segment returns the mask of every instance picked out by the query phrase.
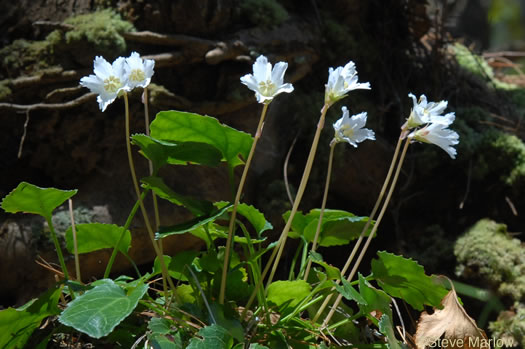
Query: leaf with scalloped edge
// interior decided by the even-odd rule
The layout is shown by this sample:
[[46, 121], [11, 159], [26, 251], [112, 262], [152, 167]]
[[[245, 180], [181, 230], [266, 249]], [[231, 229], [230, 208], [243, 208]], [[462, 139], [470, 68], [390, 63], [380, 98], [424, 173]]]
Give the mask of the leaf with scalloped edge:
[[178, 165], [186, 165], [190, 163], [212, 166], [219, 166], [222, 156], [220, 150], [211, 145], [205, 143], [189, 142], [172, 142], [162, 141], [143, 134], [135, 134], [131, 136], [132, 143], [141, 148], [140, 153], [145, 157], [152, 161], [153, 165], [154, 173], [160, 168], [167, 164]]
[[59, 317], [59, 321], [64, 325], [69, 326], [94, 338], [98, 339], [111, 333], [118, 324], [131, 314], [148, 289], [148, 285], [141, 282], [125, 290], [110, 279], [97, 280], [97, 286], [89, 290], [69, 303], [67, 307]]
[[47, 219], [51, 219], [53, 210], [77, 193], [77, 190], [62, 190], [54, 188], [42, 188], [26, 182], [22, 182], [2, 200], [1, 206], [6, 212], [13, 213], [22, 212], [40, 215]]
[[[87, 253], [107, 248], [114, 248], [122, 232], [123, 227], [118, 226], [114, 224], [90, 223], [88, 224], [78, 224], [75, 226], [77, 235], [77, 250], [79, 254]], [[127, 253], [131, 245], [131, 233], [127, 229], [119, 246], [119, 251], [125, 254]], [[74, 253], [74, 243], [72, 229], [71, 226], [66, 232], [66, 247], [70, 253]]]
[[425, 274], [424, 268], [415, 261], [383, 251], [378, 252], [379, 259], [372, 259], [372, 272], [374, 277], [383, 290], [393, 297], [398, 297], [403, 299], [413, 307], [418, 310], [422, 310], [424, 305], [439, 306], [441, 300], [447, 291], [444, 287], [434, 281], [433, 278]]
[[223, 159], [228, 162], [231, 168], [244, 163], [240, 156], [246, 160], [253, 142], [253, 137], [249, 134], [219, 123], [217, 119], [209, 116], [205, 116], [193, 113], [177, 111], [160, 111], [151, 124], [151, 136], [159, 140], [171, 142], [192, 142], [208, 144], [218, 149], [222, 154]]

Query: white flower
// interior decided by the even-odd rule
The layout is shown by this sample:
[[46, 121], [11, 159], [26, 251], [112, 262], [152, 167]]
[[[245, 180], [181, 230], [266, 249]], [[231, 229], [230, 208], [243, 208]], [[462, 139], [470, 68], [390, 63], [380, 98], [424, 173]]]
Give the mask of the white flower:
[[325, 103], [330, 104], [330, 105], [343, 98], [344, 98], [349, 91], [357, 89], [371, 89], [370, 84], [368, 83], [358, 83], [358, 77], [355, 64], [351, 61], [343, 67], [339, 67], [334, 70], [333, 68], [329, 68], [329, 76], [327, 84], [325, 86]]
[[346, 107], [342, 106], [342, 110], [343, 114], [341, 118], [335, 122], [333, 126], [335, 131], [334, 142], [347, 142], [356, 148], [358, 144], [366, 139], [375, 140], [375, 135], [373, 131], [369, 129], [363, 128], [365, 126], [367, 118], [367, 113], [365, 112], [349, 117], [349, 113]]
[[445, 115], [444, 117], [441, 115], [447, 107], [448, 103], [447, 101], [441, 101], [437, 103], [433, 102], [427, 102], [427, 99], [425, 95], [421, 95], [418, 102], [413, 94], [411, 92], [408, 96], [412, 98], [413, 102], [413, 107], [410, 115], [405, 125], [407, 129], [411, 129], [427, 123], [436, 123], [450, 125], [453, 120], [449, 122], [450, 116], [451, 113]]
[[122, 57], [117, 58], [112, 64], [108, 63], [103, 57], [97, 56], [94, 61], [94, 74], [84, 77], [80, 81], [80, 85], [88, 88], [93, 92], [98, 94], [97, 99], [100, 109], [103, 111], [114, 101], [121, 91], [129, 91], [129, 87], [127, 85], [127, 80], [124, 69], [125, 59]]
[[143, 60], [137, 52], [132, 52], [130, 57], [126, 58], [125, 71], [128, 78], [128, 86], [132, 89], [138, 86], [144, 88], [148, 86], [151, 80], [152, 75], [154, 74], [154, 69], [155, 61], [149, 59]]
[[[459, 135], [455, 131], [448, 129], [448, 125], [437, 123], [433, 123], [421, 129], [415, 131], [411, 133], [408, 137], [421, 142], [429, 143], [434, 144], [438, 146], [447, 152], [452, 159], [455, 159], [456, 155], [456, 150], [453, 146], [459, 143]], [[452, 115], [452, 121], [455, 119]]]
[[294, 89], [291, 83], [287, 83], [283, 84], [283, 80], [285, 72], [288, 66], [287, 62], [278, 62], [272, 70], [272, 65], [265, 56], [262, 55], [258, 57], [253, 65], [253, 74], [248, 74], [240, 78], [241, 82], [254, 92], [259, 103], [270, 103], [275, 96], [282, 92], [291, 93]]

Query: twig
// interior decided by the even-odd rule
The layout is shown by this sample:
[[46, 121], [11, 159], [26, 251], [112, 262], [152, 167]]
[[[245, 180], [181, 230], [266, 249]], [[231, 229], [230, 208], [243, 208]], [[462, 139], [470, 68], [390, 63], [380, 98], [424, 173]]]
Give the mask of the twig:
[[87, 93], [73, 100], [67, 102], [61, 103], [38, 103], [29, 105], [25, 105], [9, 103], [0, 103], [0, 110], [4, 109], [13, 110], [23, 111], [44, 110], [63, 110], [72, 108], [80, 105], [92, 100], [96, 97], [96, 93]]
[[29, 116], [30, 110], [28, 109], [25, 114], [26, 114], [26, 120], [24, 123], [23, 130], [23, 134], [22, 134], [19, 146], [18, 157], [20, 160], [22, 153], [23, 147], [27, 132], [27, 128], [29, 121]]
[[157, 33], [149, 31], [142, 31], [140, 32], [132, 32], [122, 33], [121, 36], [125, 39], [129, 41], [137, 42], [141, 43], [154, 45], [175, 46], [190, 46], [210, 49], [216, 45], [215, 41], [190, 36], [186, 35], [174, 35]]

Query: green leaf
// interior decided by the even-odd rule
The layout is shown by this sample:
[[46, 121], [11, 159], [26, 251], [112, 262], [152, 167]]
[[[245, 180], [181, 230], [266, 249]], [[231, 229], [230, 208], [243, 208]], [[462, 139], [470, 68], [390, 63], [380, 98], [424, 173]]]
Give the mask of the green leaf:
[[64, 325], [73, 327], [77, 330], [97, 339], [105, 336], [112, 332], [114, 328], [128, 316], [129, 316], [148, 289], [148, 285], [141, 282], [135, 287], [125, 290], [116, 284], [110, 279], [103, 279], [97, 286], [78, 297], [69, 304], [59, 317], [59, 321]]
[[213, 325], [205, 327], [198, 331], [197, 336], [202, 338], [192, 338], [189, 344], [186, 349], [230, 349], [233, 343], [233, 338], [226, 329], [218, 325], [214, 324]]
[[170, 335], [169, 337], [165, 335], [157, 334], [152, 334], [149, 338], [149, 343], [152, 349], [183, 349], [182, 341], [178, 332], [175, 336]]
[[[259, 238], [264, 231], [274, 229], [271, 223], [267, 221], [263, 214], [257, 209], [254, 206], [242, 203], [240, 203], [237, 208], [237, 212], [241, 215], [247, 219], [254, 228]], [[224, 207], [229, 204], [232, 207], [227, 211], [230, 212], [234, 209], [228, 202], [224, 201], [223, 201], [213, 203], [219, 209]]]
[[213, 205], [210, 201], [189, 198], [175, 192], [165, 184], [162, 178], [154, 176], [149, 176], [140, 180], [144, 183], [144, 188], [151, 189], [159, 197], [177, 205], [186, 207], [189, 210], [195, 215], [198, 216], [210, 214], [213, 210]]
[[240, 342], [244, 342], [244, 330], [239, 320], [237, 320], [231, 310], [229, 314], [225, 314], [224, 306], [217, 303], [211, 303], [210, 307], [213, 314], [213, 317], [217, 324], [227, 330], [231, 336]]
[[180, 165], [184, 165], [191, 163], [200, 164], [210, 166], [219, 166], [223, 154], [213, 146], [205, 143], [187, 142], [168, 142], [159, 140], [143, 134], [135, 134], [131, 136], [133, 144], [138, 145], [141, 149], [141, 154], [152, 161], [155, 174], [161, 167], [167, 164]]
[[151, 332], [149, 336], [150, 345], [155, 349], [183, 349], [182, 342], [180, 336], [176, 329], [171, 329], [171, 322], [164, 318], [152, 318], [148, 324], [148, 328]]
[[322, 255], [320, 253], [314, 252], [310, 252], [310, 257], [312, 260], [312, 262], [320, 265], [325, 269], [327, 278], [333, 280], [340, 280], [341, 278], [341, 273], [339, 269], [323, 261]]
[[[367, 315], [373, 312], [379, 312], [388, 315], [391, 319], [392, 315], [392, 311], [390, 305], [391, 301], [391, 297], [383, 291], [375, 288], [359, 273], [359, 287], [360, 293], [365, 300], [367, 304], [359, 304], [360, 309], [363, 313]], [[377, 322], [377, 318], [373, 317], [372, 318], [373, 321]]]
[[426, 275], [423, 267], [413, 260], [412, 260], [383, 251], [378, 252], [379, 260], [376, 259], [372, 260], [372, 272], [379, 285], [389, 294], [394, 297], [402, 298], [414, 308], [418, 310], [423, 310], [424, 305], [430, 305], [435, 307], [439, 307], [443, 298], [448, 292], [444, 287], [434, 282], [432, 278]]
[[388, 347], [391, 349], [400, 349], [402, 348], [395, 336], [395, 332], [392, 324], [391, 319], [388, 315], [384, 314], [383, 314], [380, 319], [378, 325], [380, 332], [385, 335], [387, 339]]
[[[326, 209], [323, 215], [323, 220], [318, 242], [319, 246], [328, 247], [348, 244], [351, 241], [358, 238], [368, 219], [368, 217], [357, 216], [349, 212], [341, 210], [334, 210]], [[320, 209], [313, 209], [307, 215], [297, 212], [292, 223], [290, 237], [295, 238], [303, 237], [308, 242], [313, 242], [317, 228], [320, 215]], [[373, 224], [370, 224], [365, 236], [370, 234]], [[290, 214], [289, 210], [282, 216], [287, 220]]]
[[198, 251], [193, 251], [181, 251], [171, 258], [171, 260], [168, 265], [168, 270], [170, 275], [177, 280], [186, 281], [188, 280], [185, 274], [185, 268], [191, 265], [199, 253]]
[[166, 334], [170, 332], [171, 330], [171, 322], [164, 318], [162, 318], [152, 317], [148, 324], [148, 329], [154, 333], [162, 334]]
[[356, 302], [360, 305], [364, 305], [366, 306], [368, 304], [365, 298], [356, 290], [353, 287], [344, 277], [342, 280], [341, 278], [342, 285], [340, 284], [334, 283], [335, 285], [336, 290], [343, 295], [346, 299], [355, 301]]
[[[124, 228], [113, 224], [91, 223], [87, 224], [76, 224], [78, 253], [81, 254], [108, 248], [114, 248]], [[131, 245], [131, 234], [129, 230], [126, 231], [118, 249], [126, 255]], [[70, 253], [74, 253], [74, 243], [72, 229], [71, 226], [66, 232], [66, 247]]]
[[[214, 241], [218, 238], [222, 238], [226, 239], [228, 235], [228, 227], [220, 225], [213, 223], [208, 224], [209, 237], [205, 230], [204, 226], [200, 226], [189, 232], [193, 235], [205, 241], [208, 248], [211, 246], [210, 236], [212, 241]], [[248, 239], [244, 236], [239, 236], [235, 235], [234, 238], [235, 243], [244, 244], [248, 244]], [[251, 237], [250, 242], [252, 244], [260, 243], [266, 240], [266, 237], [258, 239], [252, 238]]]
[[151, 125], [151, 136], [160, 140], [172, 142], [192, 142], [205, 143], [213, 146], [221, 152], [224, 160], [226, 160], [231, 168], [243, 163], [239, 155], [244, 159], [247, 159], [253, 140], [252, 136], [247, 133], [236, 130], [228, 126], [221, 124], [215, 118], [192, 113], [176, 111], [162, 111], [157, 114]]
[[297, 280], [293, 281], [276, 281], [270, 284], [267, 289], [267, 301], [276, 305], [280, 310], [282, 312], [287, 309], [292, 309], [300, 303], [305, 298], [310, 294], [311, 288], [310, 284], [303, 280]]
[[47, 219], [51, 219], [53, 210], [77, 193], [77, 190], [62, 190], [54, 188], [41, 188], [26, 182], [22, 182], [2, 200], [1, 206], [6, 212], [13, 213], [22, 212], [36, 214], [40, 215]]
[[0, 311], [0, 348], [7, 349], [24, 348], [27, 341], [35, 330], [39, 327], [42, 320], [50, 316], [59, 314], [60, 310], [57, 306], [61, 292], [61, 288], [53, 288], [37, 299], [31, 301], [24, 306], [17, 309], [10, 308]]
[[232, 205], [229, 205], [219, 210], [215, 210], [208, 215], [200, 216], [193, 219], [187, 222], [180, 224], [172, 226], [166, 227], [161, 227], [156, 234], [156, 239], [161, 239], [168, 236], [182, 234], [198, 228], [208, 223], [213, 221], [224, 214]]

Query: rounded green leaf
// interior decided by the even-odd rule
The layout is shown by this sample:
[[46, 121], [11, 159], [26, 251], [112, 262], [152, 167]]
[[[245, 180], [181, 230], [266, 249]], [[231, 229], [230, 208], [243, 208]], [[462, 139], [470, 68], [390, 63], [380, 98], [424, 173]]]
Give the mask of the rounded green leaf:
[[16, 188], [3, 199], [1, 206], [6, 212], [12, 213], [23, 212], [41, 215], [47, 219], [51, 219], [53, 210], [77, 193], [77, 190], [62, 190], [54, 188], [42, 188], [26, 182], [21, 182]]
[[166, 164], [181, 165], [186, 165], [189, 163], [193, 163], [211, 166], [219, 166], [222, 156], [220, 150], [211, 145], [205, 143], [189, 142], [169, 142], [158, 140], [150, 136], [142, 134], [135, 134], [131, 137], [133, 144], [138, 145], [141, 149], [141, 154], [152, 161], [155, 172], [160, 168]]
[[[112, 224], [92, 223], [87, 224], [76, 224], [78, 254], [81, 254], [107, 248], [114, 248], [118, 241], [122, 233], [123, 227]], [[129, 230], [126, 230], [118, 248], [122, 253], [126, 254], [131, 246], [131, 234]], [[66, 248], [70, 253], [74, 253], [74, 243], [72, 229], [71, 226], [66, 232]]]
[[220, 150], [225, 161], [227, 161], [232, 168], [243, 163], [239, 156], [246, 160], [250, 150], [253, 140], [252, 136], [247, 133], [236, 130], [228, 126], [219, 123], [218, 119], [208, 116], [203, 116], [198, 114], [178, 111], [162, 111], [157, 114], [155, 119], [151, 124], [151, 136], [159, 140], [171, 142], [190, 142], [205, 143], [211, 145]]
[[310, 294], [311, 290], [310, 284], [303, 280], [297, 280], [293, 281], [276, 281], [269, 285], [267, 289], [267, 301], [274, 304], [281, 309], [286, 308], [292, 308], [299, 304], [300, 302]]
[[106, 336], [135, 309], [139, 301], [144, 295], [148, 288], [147, 284], [139, 283], [136, 287], [131, 288], [126, 291], [110, 279], [105, 279], [100, 284], [72, 301], [59, 317], [59, 321], [64, 325], [73, 327], [77, 330], [97, 339]]
[[[265, 216], [257, 209], [254, 206], [243, 203], [239, 203], [237, 207], [237, 213], [241, 215], [247, 219], [254, 228], [259, 238], [261, 236], [262, 232], [273, 229], [272, 224], [266, 220]], [[214, 202], [215, 206], [220, 209], [230, 204], [226, 201]], [[234, 209], [232, 205], [228, 211], [230, 212]]]

